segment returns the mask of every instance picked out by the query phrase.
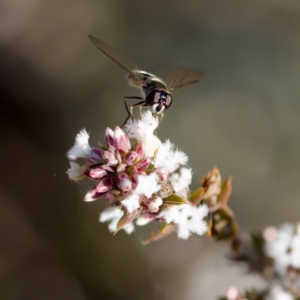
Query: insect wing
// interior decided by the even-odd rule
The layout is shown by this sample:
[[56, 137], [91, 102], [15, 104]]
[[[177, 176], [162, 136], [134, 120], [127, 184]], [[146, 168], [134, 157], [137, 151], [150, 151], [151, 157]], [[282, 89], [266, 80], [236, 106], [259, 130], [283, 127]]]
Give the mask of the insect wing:
[[97, 48], [110, 58], [121, 67], [131, 74], [138, 84], [142, 85], [144, 83], [143, 82], [140, 75], [138, 66], [128, 57], [123, 53], [119, 50], [112, 46], [97, 38], [93, 36], [89, 35], [89, 38]]
[[197, 69], [178, 67], [180, 68], [173, 68], [168, 71], [166, 75], [166, 78], [168, 91], [172, 92], [173, 91], [179, 88], [193, 84], [198, 82], [203, 79], [204, 75], [202, 71]]

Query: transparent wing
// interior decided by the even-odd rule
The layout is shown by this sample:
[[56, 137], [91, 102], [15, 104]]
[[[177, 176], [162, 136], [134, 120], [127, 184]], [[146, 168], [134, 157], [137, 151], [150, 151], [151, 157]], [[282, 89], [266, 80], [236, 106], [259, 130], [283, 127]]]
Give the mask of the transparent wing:
[[177, 68], [173, 68], [168, 71], [166, 75], [167, 87], [170, 92], [182, 87], [196, 83], [203, 79], [204, 75], [202, 71], [197, 69], [189, 68], [179, 67]]
[[121, 67], [131, 74], [138, 84], [143, 84], [143, 82], [140, 75], [138, 66], [128, 57], [123, 53], [119, 50], [112, 46], [97, 38], [93, 36], [89, 35], [89, 39], [92, 41], [95, 46], [111, 59]]

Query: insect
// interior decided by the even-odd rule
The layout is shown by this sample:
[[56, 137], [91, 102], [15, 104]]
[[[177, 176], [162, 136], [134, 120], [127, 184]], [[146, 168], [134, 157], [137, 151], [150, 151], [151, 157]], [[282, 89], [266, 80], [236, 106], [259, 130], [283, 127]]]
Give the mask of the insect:
[[[123, 127], [132, 115], [132, 107], [139, 106], [141, 110], [141, 106], [148, 106], [152, 108], [152, 113], [156, 115], [161, 114], [161, 120], [163, 117], [163, 111], [171, 106], [172, 100], [171, 93], [175, 90], [182, 87], [193, 84], [202, 80], [204, 76], [202, 71], [197, 69], [180, 67], [178, 68], [173, 68], [168, 71], [166, 75], [166, 83], [161, 79], [155, 75], [141, 70], [138, 67], [132, 60], [119, 50], [103, 41], [93, 36], [89, 35], [89, 38], [97, 48], [128, 72], [128, 83], [132, 86], [141, 89], [143, 97], [133, 96], [124, 98], [125, 105], [128, 115], [122, 126]], [[128, 99], [141, 100], [129, 107], [126, 100], [130, 100]]]

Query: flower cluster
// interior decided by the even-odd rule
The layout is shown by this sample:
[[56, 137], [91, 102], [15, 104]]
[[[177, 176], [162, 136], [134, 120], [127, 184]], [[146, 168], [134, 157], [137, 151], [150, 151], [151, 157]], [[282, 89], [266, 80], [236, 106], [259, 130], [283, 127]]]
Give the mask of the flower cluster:
[[300, 223], [295, 226], [291, 224], [284, 224], [278, 229], [274, 227], [269, 227], [264, 230], [263, 235], [265, 241], [264, 248], [265, 254], [272, 259], [273, 265], [272, 264], [274, 276], [279, 277], [282, 284], [285, 288], [291, 291], [299, 297], [300, 297]]
[[[185, 153], [176, 149], [170, 141], [161, 142], [154, 133], [158, 126], [158, 119], [148, 111], [142, 114], [140, 120], [131, 120], [126, 124], [124, 132], [120, 127], [116, 127], [114, 131], [107, 127], [105, 134], [105, 146], [93, 147], [89, 146], [89, 136], [84, 128], [76, 137], [74, 146], [68, 151], [67, 156], [70, 162], [70, 167], [67, 172], [70, 179], [76, 181], [85, 177], [95, 181], [95, 185], [85, 194], [84, 201], [88, 202], [103, 198], [109, 202], [110, 206], [100, 214], [100, 222], [110, 221], [109, 230], [115, 232], [122, 228], [128, 233], [132, 233], [136, 225], [144, 225], [155, 220], [163, 224], [160, 228], [147, 242], [158, 239], [175, 230], [179, 238], [186, 239], [193, 233], [200, 235], [206, 234], [208, 228], [206, 219], [209, 212], [208, 204], [191, 201], [189, 187], [192, 177], [192, 170], [186, 167], [188, 159]], [[80, 158], [85, 160], [81, 166], [76, 162]]]
[[229, 289], [226, 298], [221, 299], [236, 300], [248, 299], [285, 300], [300, 299], [300, 224], [295, 225], [289, 224], [285, 224], [278, 228], [272, 227], [267, 227], [263, 232], [255, 234], [240, 233], [232, 241], [232, 251], [230, 258], [235, 261], [245, 262], [248, 266], [248, 270], [256, 273], [267, 279], [268, 285], [266, 289], [261, 291], [252, 290], [241, 295], [234, 287]]
[[264, 300], [262, 299], [269, 300], [294, 300], [294, 298], [292, 294], [284, 290], [281, 286], [275, 284], [271, 286], [269, 290], [263, 291], [257, 291], [254, 289], [252, 289], [243, 293], [240, 293], [236, 287], [232, 286], [227, 289], [226, 296], [218, 299], [221, 300]]
[[263, 234], [265, 239], [265, 250], [266, 254], [274, 260], [274, 268], [276, 273], [281, 276], [285, 276], [289, 269], [290, 268], [298, 269], [300, 272], [300, 223], [296, 227], [291, 224], [284, 224], [278, 229], [274, 227], [269, 227], [265, 229]]

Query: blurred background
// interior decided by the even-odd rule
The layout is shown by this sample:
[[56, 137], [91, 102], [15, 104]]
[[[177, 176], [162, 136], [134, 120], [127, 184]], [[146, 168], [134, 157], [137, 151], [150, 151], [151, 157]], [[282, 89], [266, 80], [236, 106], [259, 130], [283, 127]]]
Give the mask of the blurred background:
[[66, 155], [80, 129], [85, 128], [92, 134], [91, 143], [102, 142], [105, 128], [122, 124], [126, 116], [122, 97], [126, 95], [139, 95], [139, 91], [127, 86], [125, 72], [94, 47], [87, 37], [91, 34], [123, 50], [143, 69], [162, 77], [167, 69], [176, 66], [200, 68], [205, 72], [205, 78], [201, 83], [176, 91], [171, 109], [167, 111], [158, 132], [160, 140], [169, 139], [189, 156], [189, 165], [194, 171], [192, 189], [198, 186], [202, 176], [215, 166], [219, 168], [224, 178], [233, 175], [233, 193], [229, 204], [235, 212], [242, 230], [262, 230], [265, 226], [299, 221], [300, 181], [300, 100], [300, 4], [298, 0], [207, 1], [185, 0], [164, 1], [66, 0], [39, 1], [35, 0], [0, 0], [0, 130], [1, 134], [0, 153], [1, 178], [0, 189], [0, 299], [10, 300], [21, 299], [188, 299], [214, 299], [225, 292], [227, 286], [234, 284], [241, 288], [265, 284], [254, 276], [244, 275], [245, 269], [231, 266], [224, 258], [228, 246], [195, 236], [186, 241], [180, 241], [173, 235], [144, 247], [139, 241], [147, 236], [147, 230], [127, 236], [123, 231], [114, 236], [107, 231], [107, 224], [98, 223], [99, 212], [107, 206], [103, 199], [92, 203], [82, 203], [86, 187], [69, 181], [65, 172], [69, 166]]

